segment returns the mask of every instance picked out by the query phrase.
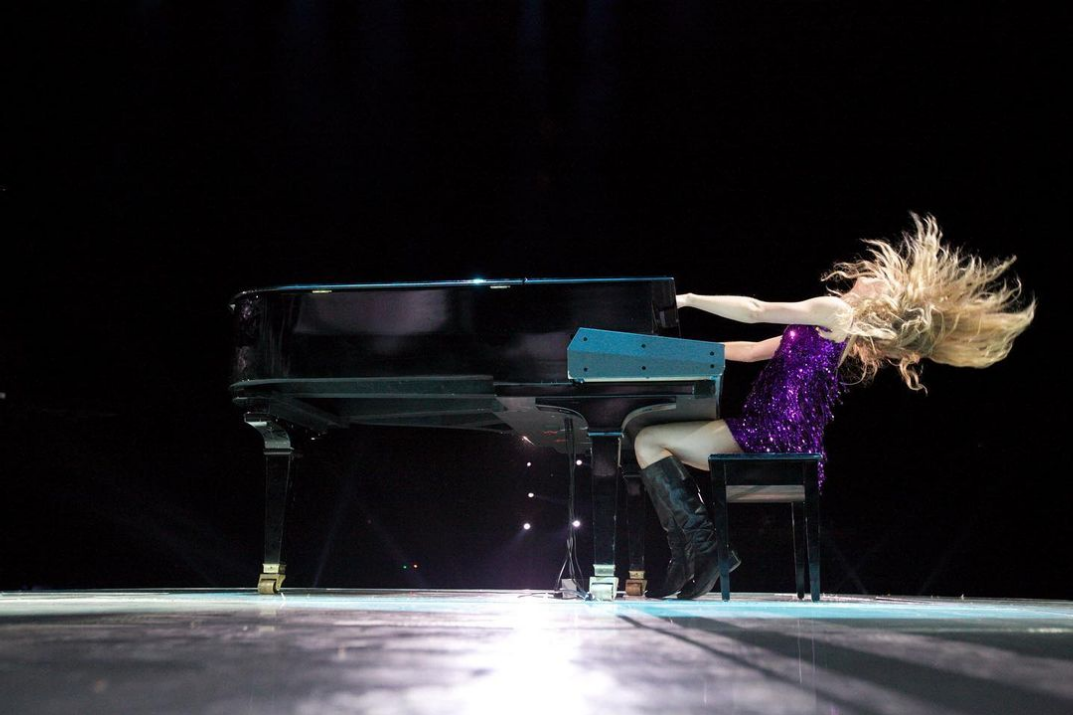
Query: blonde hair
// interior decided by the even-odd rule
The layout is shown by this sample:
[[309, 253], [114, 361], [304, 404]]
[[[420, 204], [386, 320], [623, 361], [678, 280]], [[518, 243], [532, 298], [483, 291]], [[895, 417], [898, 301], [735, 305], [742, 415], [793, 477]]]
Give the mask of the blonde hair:
[[[903, 233], [898, 247], [882, 240], [867, 239], [863, 242], [870, 246], [867, 257], [836, 264], [823, 281], [852, 282], [860, 278], [877, 280], [883, 289], [868, 297], [854, 296], [852, 320], [847, 332], [851, 336], [846, 357], [858, 366], [861, 382], [868, 382], [884, 364], [896, 365], [904, 382], [913, 390], [925, 389], [920, 380], [920, 360], [927, 358], [935, 362], [954, 366], [984, 368], [1008, 356], [1015, 337], [1025, 330], [1034, 318], [1036, 300], [1018, 306], [1023, 287], [1015, 276], [1011, 283], [1001, 278], [1017, 257], [988, 261], [943, 244], [941, 231], [934, 216], [911, 213], [916, 231]], [[834, 295], [845, 295], [845, 291], [830, 289]]]

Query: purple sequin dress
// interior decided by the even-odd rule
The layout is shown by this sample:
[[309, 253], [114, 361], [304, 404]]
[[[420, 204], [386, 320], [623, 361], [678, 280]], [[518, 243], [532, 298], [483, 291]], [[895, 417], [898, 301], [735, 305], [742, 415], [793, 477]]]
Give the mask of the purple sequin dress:
[[744, 452], [820, 453], [819, 482], [822, 488], [826, 455], [823, 446], [823, 433], [826, 425], [832, 418], [832, 409], [840, 400], [841, 385], [837, 368], [847, 342], [834, 342], [821, 337], [816, 326], [790, 325], [785, 328], [779, 347], [754, 382], [746, 399], [740, 416], [725, 420], [735, 440]]

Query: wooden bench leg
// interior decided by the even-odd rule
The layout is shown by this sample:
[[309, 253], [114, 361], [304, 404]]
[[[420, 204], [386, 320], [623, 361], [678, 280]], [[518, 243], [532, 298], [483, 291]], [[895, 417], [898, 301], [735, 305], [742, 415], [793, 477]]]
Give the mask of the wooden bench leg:
[[804, 508], [802, 502], [791, 502], [791, 509], [794, 551], [795, 575], [797, 594], [799, 600], [804, 599], [805, 585], [805, 569], [808, 562], [806, 552], [806, 533]]
[[808, 465], [805, 481], [805, 501], [807, 542], [809, 569], [809, 577], [812, 601], [817, 603], [820, 599], [820, 522], [819, 495], [816, 464]]
[[730, 601], [729, 540], [729, 525], [727, 501], [727, 477], [725, 467], [721, 465], [711, 470], [715, 534], [720, 571], [720, 578], [722, 601]]

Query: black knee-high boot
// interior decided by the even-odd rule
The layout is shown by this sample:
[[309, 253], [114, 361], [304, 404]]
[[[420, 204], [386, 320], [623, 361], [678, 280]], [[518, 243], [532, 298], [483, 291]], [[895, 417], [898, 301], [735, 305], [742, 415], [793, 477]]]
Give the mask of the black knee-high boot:
[[645, 593], [645, 597], [660, 599], [676, 594], [693, 579], [692, 562], [686, 552], [686, 537], [673, 517], [670, 504], [666, 497], [666, 491], [647, 481], [642, 470], [642, 480], [646, 485], [646, 490], [654, 507], [661, 525], [666, 532], [670, 558], [663, 583], [660, 588], [650, 588]]
[[[665, 530], [670, 534], [669, 524], [674, 524], [684, 537], [682, 541], [686, 564], [686, 572], [692, 574], [693, 582], [680, 591], [678, 597], [684, 599], [693, 599], [704, 595], [713, 589], [719, 577], [719, 566], [715, 530], [701, 501], [695, 483], [682, 463], [675, 456], [670, 456], [641, 469], [641, 477], [653, 500]], [[740, 562], [732, 552], [731, 567], [736, 567]]]

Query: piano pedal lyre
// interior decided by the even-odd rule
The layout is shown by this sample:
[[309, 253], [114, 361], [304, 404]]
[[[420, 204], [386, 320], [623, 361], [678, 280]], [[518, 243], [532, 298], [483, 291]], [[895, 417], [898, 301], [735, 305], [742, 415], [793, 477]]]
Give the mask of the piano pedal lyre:
[[643, 570], [639, 571], [631, 570], [628, 578], [625, 584], [625, 592], [627, 596], [636, 597], [643, 596], [647, 588], [647, 579], [645, 579], [645, 573]]
[[261, 573], [258, 584], [258, 593], [262, 595], [272, 595], [279, 594], [285, 577], [285, 564], [263, 564], [264, 571]]

